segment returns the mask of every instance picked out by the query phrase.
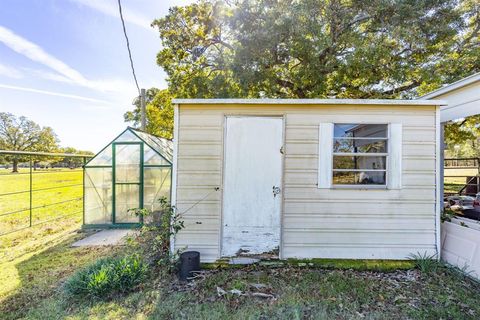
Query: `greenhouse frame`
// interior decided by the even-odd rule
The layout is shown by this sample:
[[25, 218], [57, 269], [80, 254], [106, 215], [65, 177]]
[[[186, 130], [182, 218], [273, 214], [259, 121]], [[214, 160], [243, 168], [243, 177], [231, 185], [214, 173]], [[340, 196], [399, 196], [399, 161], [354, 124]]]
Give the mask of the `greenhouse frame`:
[[160, 199], [165, 198], [169, 203], [171, 195], [172, 167], [173, 159], [173, 146], [172, 141], [149, 134], [134, 128], [128, 127], [110, 143], [84, 165], [84, 205], [83, 228], [131, 228], [143, 224], [143, 216], [137, 216], [133, 209], [144, 208], [152, 212], [153, 220], [160, 213], [161, 207]]

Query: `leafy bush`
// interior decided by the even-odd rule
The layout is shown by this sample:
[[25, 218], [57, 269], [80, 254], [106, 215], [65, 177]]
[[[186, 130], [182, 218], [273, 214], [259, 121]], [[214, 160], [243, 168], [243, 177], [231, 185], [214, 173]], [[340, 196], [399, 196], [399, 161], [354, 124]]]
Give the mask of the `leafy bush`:
[[111, 258], [104, 258], [99, 260], [83, 269], [79, 270], [67, 280], [64, 287], [66, 294], [71, 297], [79, 297], [103, 299], [108, 299], [117, 294], [124, 294], [131, 291], [144, 280], [147, 272], [147, 266], [138, 255], [128, 255], [130, 256]]

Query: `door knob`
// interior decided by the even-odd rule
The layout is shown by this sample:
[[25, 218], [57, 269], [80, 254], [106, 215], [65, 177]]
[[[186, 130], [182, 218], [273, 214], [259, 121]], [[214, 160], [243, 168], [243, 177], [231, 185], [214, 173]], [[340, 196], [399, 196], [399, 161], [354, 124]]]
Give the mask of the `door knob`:
[[276, 197], [276, 195], [280, 194], [281, 190], [280, 187], [274, 186], [273, 185], [272, 190], [274, 197]]

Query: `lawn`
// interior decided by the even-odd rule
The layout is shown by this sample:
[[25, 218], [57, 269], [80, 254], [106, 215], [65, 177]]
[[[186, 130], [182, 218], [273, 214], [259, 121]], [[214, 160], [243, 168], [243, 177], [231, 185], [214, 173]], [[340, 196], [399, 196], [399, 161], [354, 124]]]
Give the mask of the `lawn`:
[[400, 318], [417, 319], [478, 319], [480, 315], [480, 304], [476, 301], [480, 293], [480, 285], [451, 268], [436, 263], [424, 272], [417, 268], [410, 262], [327, 260], [316, 260], [311, 263], [300, 261], [290, 261], [282, 265], [256, 265], [239, 268], [221, 268], [210, 265], [191, 282], [183, 283], [160, 267], [152, 267], [148, 279], [131, 294], [114, 298], [108, 301], [88, 301], [80, 299], [66, 298], [61, 286], [69, 275], [88, 263], [106, 255], [118, 255], [145, 250], [129, 245], [120, 248], [86, 249], [71, 248], [70, 243], [81, 235], [70, 232], [52, 246], [16, 264], [21, 280], [19, 287], [2, 302], [0, 312], [7, 319], [23, 318], [28, 319], [208, 319], [370, 319]]
[[[38, 224], [48, 220], [54, 219], [64, 215], [75, 215], [78, 217], [82, 217], [82, 182], [83, 176], [82, 169], [51, 169], [47, 170], [35, 170], [32, 177], [32, 208], [32, 224]], [[29, 208], [30, 202], [29, 184], [30, 182], [29, 169], [21, 168], [19, 174], [10, 173], [10, 171], [5, 169], [0, 169], [0, 234], [1, 234], [28, 227], [30, 214]], [[14, 211], [20, 211], [13, 214], [7, 214]]]
[[[233, 269], [209, 264], [192, 282], [180, 283], [176, 277], [157, 265], [151, 266], [148, 278], [130, 294], [116, 297], [108, 301], [90, 301], [66, 297], [62, 285], [74, 272], [105, 256], [118, 256], [135, 252], [151, 252], [153, 247], [149, 241], [132, 242], [128, 245], [120, 247], [86, 248], [71, 248], [72, 242], [87, 235], [79, 230], [82, 215], [75, 215], [42, 224], [0, 237], [0, 319], [7, 319], [235, 319], [399, 319], [480, 319], [480, 305], [477, 301], [480, 291], [480, 284], [463, 275], [456, 270], [437, 263], [422, 271], [411, 262], [334, 260], [289, 261], [280, 265], [256, 265]], [[36, 176], [36, 188], [43, 188], [54, 183], [64, 185], [79, 183], [77, 173], [64, 170], [43, 176], [53, 177], [53, 183], [42, 179], [41, 173]], [[25, 175], [8, 175], [0, 177], [9, 181], [0, 185], [0, 193], [17, 191], [25, 182]], [[74, 189], [64, 188], [56, 193], [36, 196], [38, 203], [46, 203], [78, 195]], [[45, 208], [39, 216], [50, 219], [75, 209], [71, 204], [56, 210], [51, 207]], [[2, 210], [12, 210], [18, 203], [12, 204], [1, 199]]]
[[[83, 263], [95, 258], [95, 251], [67, 250], [63, 247], [80, 236], [76, 232], [81, 227], [82, 217], [82, 187], [82, 174], [80, 170], [59, 169], [46, 171], [39, 170], [33, 174], [33, 190], [61, 186], [62, 188], [33, 192], [32, 207], [40, 207], [32, 211], [33, 228], [29, 228], [29, 210], [9, 215], [0, 216], [0, 234], [18, 229], [19, 231], [0, 236], [0, 301], [3, 311], [7, 305], [15, 305], [20, 306], [27, 302], [35, 301], [35, 297], [43, 297], [45, 292], [61, 278], [61, 273], [73, 270]], [[20, 174], [12, 174], [8, 170], [0, 169], [0, 194], [29, 190], [29, 180], [28, 169], [21, 169]], [[29, 208], [29, 192], [18, 194], [0, 196], [0, 215], [13, 211]], [[48, 205], [56, 202], [64, 203], [54, 205]], [[78, 199], [74, 201], [63, 202], [70, 199]], [[56, 219], [67, 214], [66, 218]], [[69, 185], [77, 185], [69, 187], [63, 187]]]

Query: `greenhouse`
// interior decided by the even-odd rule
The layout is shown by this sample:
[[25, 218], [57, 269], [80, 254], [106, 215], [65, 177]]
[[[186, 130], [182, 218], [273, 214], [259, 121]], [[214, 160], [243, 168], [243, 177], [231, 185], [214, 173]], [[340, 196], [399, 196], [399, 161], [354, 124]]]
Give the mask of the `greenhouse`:
[[172, 163], [173, 154], [171, 141], [129, 127], [84, 165], [84, 227], [132, 227], [143, 223], [142, 218], [138, 216], [130, 209], [143, 208], [147, 209], [154, 213], [158, 213], [161, 208], [160, 199], [165, 198], [170, 199]]

